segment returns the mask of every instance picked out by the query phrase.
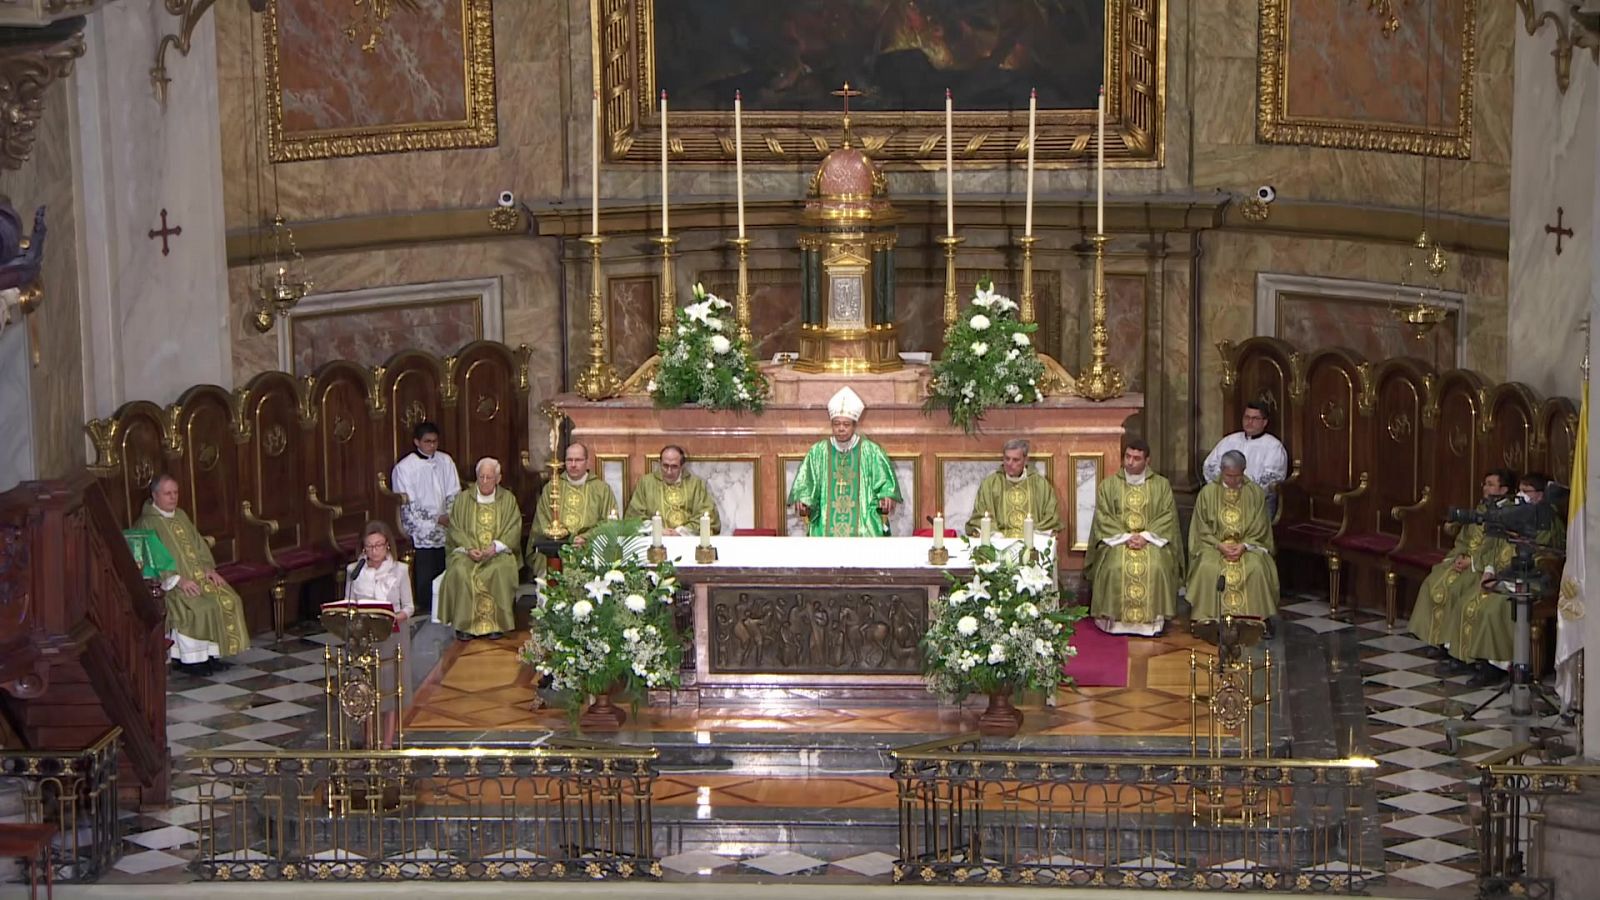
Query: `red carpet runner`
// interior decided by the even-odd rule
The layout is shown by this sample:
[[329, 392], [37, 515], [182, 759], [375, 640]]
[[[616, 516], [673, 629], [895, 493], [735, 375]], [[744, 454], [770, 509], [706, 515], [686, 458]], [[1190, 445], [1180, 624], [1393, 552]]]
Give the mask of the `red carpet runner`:
[[1063, 666], [1063, 674], [1072, 678], [1079, 687], [1105, 686], [1110, 687], [1124, 687], [1128, 684], [1129, 649], [1127, 636], [1107, 634], [1099, 629], [1090, 617], [1077, 621], [1072, 643], [1077, 649], [1077, 655]]

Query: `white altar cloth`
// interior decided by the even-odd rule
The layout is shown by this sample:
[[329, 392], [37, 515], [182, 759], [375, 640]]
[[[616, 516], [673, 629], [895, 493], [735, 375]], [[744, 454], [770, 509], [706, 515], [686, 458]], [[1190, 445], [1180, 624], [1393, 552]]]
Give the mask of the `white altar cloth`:
[[[931, 537], [865, 537], [853, 538], [823, 537], [713, 536], [711, 542], [718, 552], [718, 561], [706, 565], [696, 564], [694, 556], [699, 537], [667, 536], [662, 539], [669, 559], [681, 568], [714, 569], [718, 568], [931, 569], [969, 569], [972, 565], [966, 546], [960, 539], [945, 539], [945, 546], [949, 553], [949, 562], [943, 567], [930, 565], [927, 557], [933, 541]], [[1051, 550], [1053, 535], [1035, 535], [1035, 550]], [[995, 535], [993, 542], [997, 549], [1004, 549], [1020, 541]]]

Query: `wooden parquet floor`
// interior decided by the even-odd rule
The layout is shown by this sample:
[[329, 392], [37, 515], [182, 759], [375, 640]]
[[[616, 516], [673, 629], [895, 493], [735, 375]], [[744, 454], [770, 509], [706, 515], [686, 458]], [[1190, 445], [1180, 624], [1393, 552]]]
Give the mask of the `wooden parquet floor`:
[[[1130, 645], [1129, 676], [1126, 687], [1060, 688], [1054, 709], [1044, 705], [1041, 697], [1023, 698], [1024, 734], [1111, 737], [1184, 737], [1190, 733], [1190, 650], [1208, 646], [1175, 627], [1163, 638], [1134, 640]], [[570, 730], [566, 712], [562, 708], [532, 709], [534, 695], [532, 673], [519, 663], [515, 655], [525, 636], [515, 634], [499, 641], [477, 640], [452, 646], [436, 674], [420, 689], [407, 714], [408, 731], [522, 730]], [[973, 697], [960, 707], [946, 705], [822, 707], [781, 703], [736, 706], [655, 705], [643, 708], [628, 724], [630, 729], [676, 732], [702, 731], [951, 734], [974, 729], [984, 698]]]

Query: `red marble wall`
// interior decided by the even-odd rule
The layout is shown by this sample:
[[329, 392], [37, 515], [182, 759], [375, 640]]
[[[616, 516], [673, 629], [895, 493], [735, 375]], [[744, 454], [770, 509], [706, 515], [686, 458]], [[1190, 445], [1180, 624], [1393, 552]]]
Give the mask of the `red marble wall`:
[[1422, 3], [1396, 1], [1393, 6], [1401, 26], [1386, 36], [1382, 18], [1362, 4], [1343, 0], [1295, 0], [1289, 7], [1286, 49], [1287, 111], [1290, 117], [1429, 126], [1450, 128], [1457, 123], [1462, 51], [1462, 28], [1469, 0], [1432, 0]]
[[454, 352], [469, 342], [483, 337], [479, 299], [474, 297], [410, 305], [290, 317], [293, 371], [296, 376], [310, 375], [322, 364], [339, 358], [365, 366], [379, 365], [399, 350], [420, 349], [442, 357]]
[[1457, 316], [1452, 315], [1418, 339], [1411, 328], [1396, 319], [1389, 302], [1284, 292], [1279, 295], [1276, 317], [1278, 337], [1302, 348], [1345, 347], [1374, 362], [1394, 357], [1409, 356], [1426, 360], [1440, 372], [1457, 366]]
[[[1108, 344], [1108, 359], [1124, 374], [1128, 391], [1143, 392], [1146, 378], [1146, 337], [1147, 333], [1146, 304], [1147, 278], [1142, 275], [1107, 275], [1106, 280]], [[1089, 359], [1086, 351], [1084, 361]]]
[[[607, 310], [613, 365], [621, 377], [626, 377], [657, 352], [659, 290], [657, 276], [627, 276], [607, 279], [608, 305]], [[687, 301], [680, 297], [680, 306]]]
[[358, 25], [353, 39], [345, 31], [357, 22], [357, 4], [327, 0], [275, 0], [278, 48], [277, 63], [285, 134], [466, 121], [467, 103], [463, 0], [433, 0], [417, 4], [415, 10], [396, 4], [372, 52], [361, 50], [369, 32]]

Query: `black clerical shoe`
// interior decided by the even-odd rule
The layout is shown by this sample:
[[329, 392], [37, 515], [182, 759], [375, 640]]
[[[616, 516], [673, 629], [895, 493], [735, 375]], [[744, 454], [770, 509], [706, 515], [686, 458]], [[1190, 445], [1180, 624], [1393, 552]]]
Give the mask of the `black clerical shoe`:
[[1476, 673], [1467, 683], [1469, 687], [1487, 687], [1496, 686], [1506, 679], [1508, 673], [1484, 661], [1479, 661]]
[[1426, 645], [1422, 650], [1422, 654], [1429, 659], [1442, 660], [1448, 657], [1448, 652], [1444, 647], [1433, 645]]
[[459, 630], [457, 630], [455, 634], [457, 641], [466, 642], [472, 640], [474, 636]]
[[487, 634], [485, 637], [491, 640], [500, 640], [504, 638], [504, 633], [499, 631], [495, 631]]
[[1477, 671], [1473, 665], [1456, 659], [1448, 657], [1434, 667], [1434, 674], [1447, 678]]
[[227, 671], [234, 665], [221, 658], [213, 658], [208, 660], [213, 672]]

